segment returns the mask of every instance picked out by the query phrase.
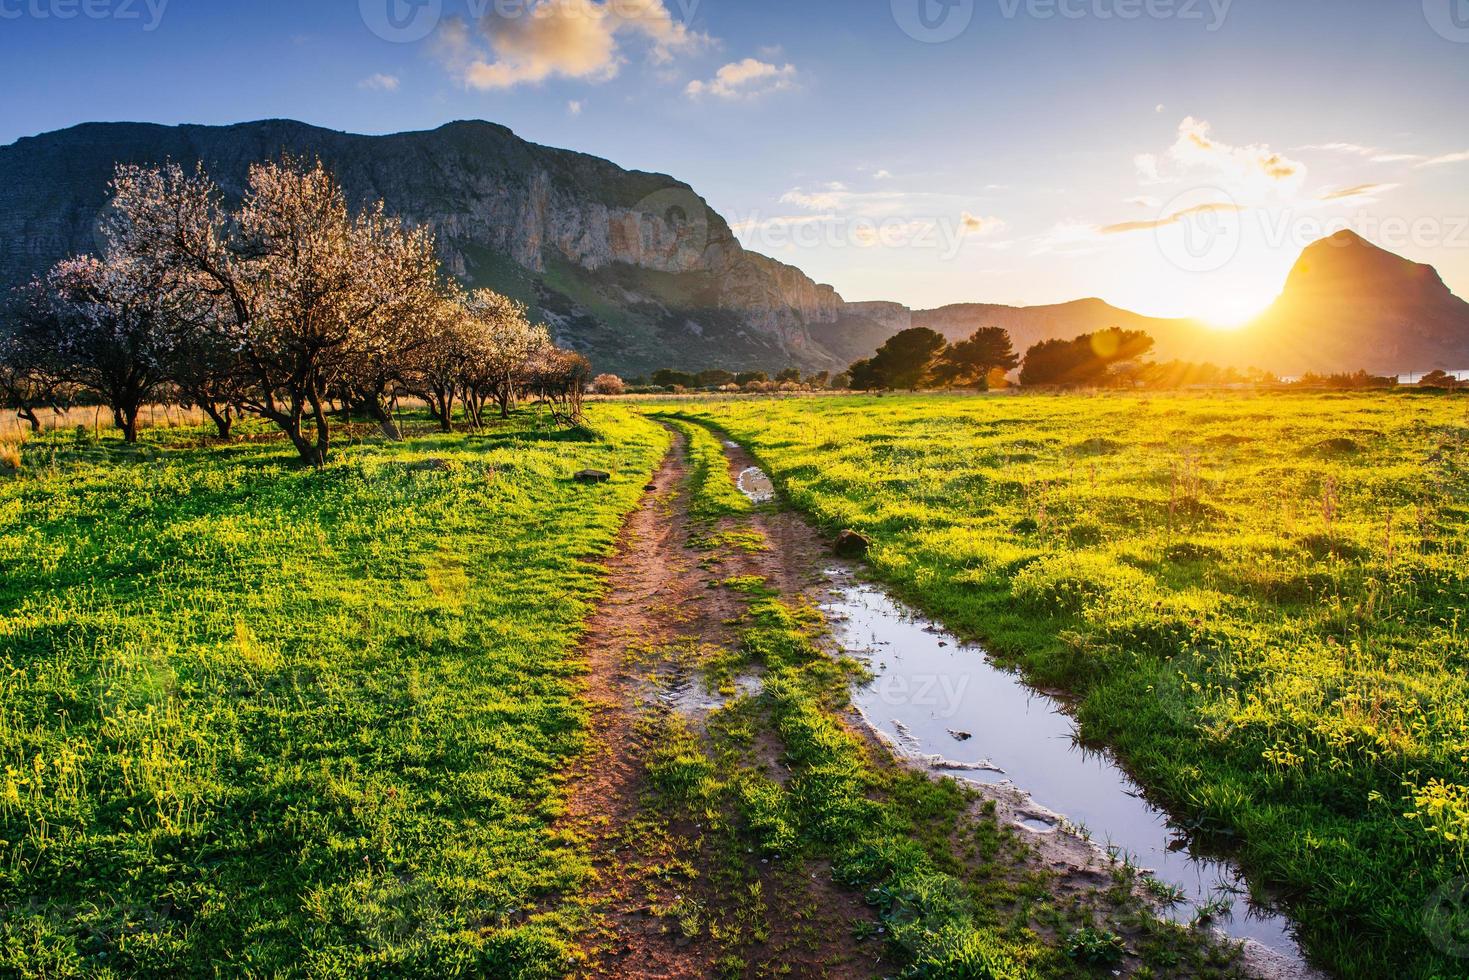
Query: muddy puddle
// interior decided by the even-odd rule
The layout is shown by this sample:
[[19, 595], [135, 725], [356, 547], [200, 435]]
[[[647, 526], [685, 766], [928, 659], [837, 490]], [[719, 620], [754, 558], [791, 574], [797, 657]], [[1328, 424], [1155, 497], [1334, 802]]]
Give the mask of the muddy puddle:
[[775, 498], [775, 489], [772, 481], [766, 473], [757, 467], [750, 467], [741, 472], [736, 481], [738, 489], [753, 503], [760, 504], [769, 502]]
[[868, 723], [902, 751], [927, 768], [977, 783], [1009, 784], [1027, 794], [1034, 805], [1016, 821], [1032, 834], [1056, 833], [1063, 821], [1086, 831], [1097, 845], [1128, 854], [1133, 863], [1179, 891], [1184, 900], [1167, 911], [1178, 922], [1191, 921], [1203, 905], [1220, 910], [1214, 926], [1234, 939], [1254, 941], [1295, 967], [1287, 975], [1312, 976], [1283, 914], [1251, 904], [1240, 871], [1229, 862], [1193, 854], [1187, 835], [1144, 799], [1139, 788], [1108, 754], [1080, 748], [1075, 742], [1076, 724], [1058, 701], [1026, 686], [1018, 675], [993, 666], [981, 648], [965, 644], [870, 585], [857, 582], [847, 571], [833, 571], [831, 597], [822, 605], [837, 641], [850, 653], [867, 662], [876, 680], [853, 696]]

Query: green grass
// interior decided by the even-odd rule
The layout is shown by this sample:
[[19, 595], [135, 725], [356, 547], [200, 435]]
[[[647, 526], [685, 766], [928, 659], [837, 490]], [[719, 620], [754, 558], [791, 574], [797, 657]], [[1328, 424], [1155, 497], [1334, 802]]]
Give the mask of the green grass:
[[[60, 435], [30, 443], [20, 477], [0, 476], [0, 973], [9, 976], [561, 976], [583, 911], [574, 897], [589, 873], [585, 847], [555, 830], [565, 791], [562, 771], [582, 747], [586, 719], [574, 651], [583, 619], [604, 588], [599, 565], [669, 441], [664, 429], [610, 405], [596, 407], [593, 431], [553, 432], [526, 415], [483, 436], [417, 437], [402, 445], [349, 441], [322, 473], [291, 466], [279, 441], [190, 448], [191, 433], [152, 432], [138, 449]], [[569, 478], [584, 466], [614, 472], [611, 485], [584, 488]]]
[[[789, 868], [820, 860], [835, 882], [863, 894], [877, 921], [853, 923], [862, 939], [882, 938], [900, 977], [1029, 980], [1109, 975], [1114, 961], [1101, 953], [1121, 949], [1122, 939], [1096, 926], [1096, 904], [1058, 901], [1048, 870], [1036, 867], [1032, 853], [1011, 828], [1000, 826], [992, 804], [974, 816], [975, 791], [898, 765], [846, 724], [852, 683], [865, 673], [851, 658], [836, 659], [821, 645], [827, 627], [819, 610], [780, 594], [759, 576], [738, 576], [721, 583], [745, 601], [734, 656], [718, 658], [721, 671], [761, 677], [761, 695], [737, 700], [711, 720], [709, 754], [681, 727], [670, 724], [656, 740], [662, 747], [651, 766], [652, 783], [668, 798], [728, 835], [725, 849], [736, 856], [732, 864], [749, 866], [742, 853], [764, 853]], [[1233, 956], [1210, 940], [1157, 920], [1134, 900], [1131, 880], [1092, 895], [1135, 929], [1143, 968], [1185, 965], [1190, 976], [1230, 976]], [[745, 526], [752, 508], [732, 506], [728, 471], [718, 439], [702, 426], [678, 420], [676, 427], [689, 436], [692, 459], [690, 512], [725, 516], [718, 526], [729, 536]], [[758, 732], [770, 732], [779, 740], [786, 779], [778, 781], [740, 754]]]
[[749, 514], [753, 509], [751, 502], [735, 485], [729, 475], [729, 465], [720, 440], [704, 426], [688, 422], [675, 416], [659, 415], [660, 420], [678, 430], [688, 441], [688, 455], [690, 471], [690, 515], [696, 522], [709, 523], [723, 518]]
[[[1204, 837], [1237, 852], [1253, 875], [1289, 896], [1312, 952], [1345, 977], [1461, 976], [1465, 964], [1436, 947], [1425, 930], [1424, 908], [1438, 891], [1469, 872], [1469, 688], [1464, 621], [1469, 604], [1469, 404], [1459, 398], [1330, 396], [856, 398], [692, 404], [690, 408], [750, 447], [789, 499], [832, 532], [850, 526], [873, 537], [872, 571], [908, 599], [1025, 668], [1034, 681], [1075, 691], [1086, 737], [1113, 745], [1137, 776]], [[1078, 934], [1076, 948], [1095, 953], [1098, 936]]]

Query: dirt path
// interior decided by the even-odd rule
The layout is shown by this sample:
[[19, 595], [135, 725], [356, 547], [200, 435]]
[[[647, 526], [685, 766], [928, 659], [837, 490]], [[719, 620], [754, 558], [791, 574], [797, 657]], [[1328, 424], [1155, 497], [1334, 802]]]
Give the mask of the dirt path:
[[[764, 860], [745, 847], [732, 813], [669, 808], [649, 770], [679, 732], [719, 770], [719, 753], [730, 751], [716, 729], [745, 693], [759, 692], [759, 676], [740, 676], [716, 693], [707, 673], [722, 653], [735, 651], [745, 602], [722, 582], [758, 575], [790, 602], [817, 605], [832, 587], [830, 545], [795, 512], [771, 505], [711, 527], [693, 522], [688, 511], [687, 439], [678, 433], [643, 502], [628, 520], [609, 568], [608, 595], [587, 625], [585, 695], [592, 711], [589, 750], [573, 773], [565, 829], [587, 841], [597, 878], [583, 898], [596, 924], [582, 937], [582, 977], [875, 977], [892, 972], [881, 940], [871, 940], [877, 924], [861, 895], [834, 885], [828, 865]], [[1118, 919], [1123, 905], [1135, 915], [1146, 900], [1118, 897], [1110, 859], [1081, 839], [1059, 834], [1020, 844], [1015, 875], [1044, 876], [1057, 907], [1091, 910], [1131, 941], [1145, 936]], [[753, 729], [736, 765], [784, 783], [783, 745], [752, 707], [735, 721]], [[1024, 803], [999, 791], [977, 793], [970, 815], [972, 825], [1013, 825]], [[878, 765], [902, 766], [853, 709], [844, 719], [849, 729], [868, 739]], [[741, 448], [725, 443], [731, 479], [757, 462]], [[955, 837], [953, 860], [961, 866], [973, 859]], [[1288, 976], [1244, 963], [1245, 976]], [[1041, 927], [1043, 937], [1059, 945], [1066, 937]], [[977, 862], [975, 882], [992, 881], [985, 869]], [[747, 544], [720, 544], [720, 530]], [[747, 546], [752, 530], [765, 547]]]
[[[663, 462], [644, 501], [625, 524], [615, 559], [609, 562], [609, 593], [589, 622], [582, 650], [588, 670], [584, 689], [592, 711], [590, 750], [575, 769], [565, 828], [589, 841], [597, 880], [586, 897], [599, 918], [595, 931], [584, 940], [585, 963], [580, 975], [664, 978], [777, 975], [789, 971], [801, 976], [871, 977], [879, 951], [873, 943], [858, 951], [852, 925], [870, 916], [860, 899], [834, 887], [822, 868], [777, 868], [750, 855], [745, 870], [759, 886], [759, 899], [718, 893], [719, 877], [698, 824], [666, 823], [650, 808], [647, 765], [659, 718], [673, 712], [697, 728], [718, 702], [702, 700], [694, 677], [701, 652], [728, 648], [742, 605], [730, 591], [715, 587], [739, 560], [734, 554], [693, 549], [687, 503], [687, 439], [675, 432], [673, 448]], [[762, 912], [759, 939], [732, 956], [729, 943], [690, 923], [748, 918], [752, 905]], [[765, 765], [779, 767], [776, 749], [767, 746]]]

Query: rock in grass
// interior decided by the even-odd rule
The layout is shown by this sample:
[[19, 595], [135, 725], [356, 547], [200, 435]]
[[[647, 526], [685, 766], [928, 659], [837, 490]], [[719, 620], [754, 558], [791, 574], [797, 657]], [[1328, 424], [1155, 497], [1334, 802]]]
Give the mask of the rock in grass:
[[843, 531], [837, 538], [835, 544], [836, 553], [841, 557], [850, 558], [861, 558], [867, 554], [871, 546], [871, 542], [868, 537], [849, 529]]
[[577, 482], [584, 484], [604, 484], [610, 481], [612, 475], [604, 471], [589, 469], [578, 472], [574, 478]]

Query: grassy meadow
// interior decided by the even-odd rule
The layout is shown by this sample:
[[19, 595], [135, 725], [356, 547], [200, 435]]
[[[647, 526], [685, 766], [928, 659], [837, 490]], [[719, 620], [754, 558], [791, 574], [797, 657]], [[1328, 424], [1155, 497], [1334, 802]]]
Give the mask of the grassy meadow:
[[[873, 976], [990, 980], [1058, 980], [1113, 976], [1127, 959], [1128, 976], [1239, 977], [1234, 951], [1189, 929], [1160, 921], [1135, 895], [1141, 884], [1138, 869], [1119, 860], [1082, 896], [1062, 894], [1052, 869], [1027, 839], [966, 785], [899, 765], [849, 724], [850, 686], [867, 675], [853, 658], [833, 658], [823, 642], [828, 624], [809, 600], [783, 594], [762, 574], [725, 577], [718, 585], [741, 598], [731, 647], [706, 653], [705, 676], [732, 698], [706, 721], [701, 739], [676, 712], [659, 713], [649, 769], [652, 806], [669, 816], [668, 824], [693, 828], [698, 863], [721, 894], [746, 894], [756, 852], [799, 879], [808, 866], [864, 900], [871, 915], [850, 923], [859, 944], [881, 944], [882, 966]], [[736, 570], [741, 558], [770, 549], [770, 540], [752, 516], [778, 509], [775, 503], [753, 507], [733, 487], [720, 442], [707, 427], [655, 410], [689, 440], [691, 538], [721, 575]], [[719, 961], [720, 977], [807, 975], [789, 964], [751, 961], [726, 939], [730, 954]], [[713, 902], [703, 914], [735, 919], [710, 931], [735, 938], [749, 928], [747, 909], [719, 910]], [[759, 691], [740, 694], [733, 677], [759, 678]], [[778, 745], [779, 766], [762, 759], [762, 745]]]
[[851, 527], [872, 536], [871, 568], [878, 577], [951, 627], [983, 640], [1037, 683], [1074, 693], [1085, 737], [1113, 745], [1142, 782], [1203, 838], [1237, 854], [1253, 875], [1289, 899], [1311, 951], [1343, 977], [1461, 977], [1464, 964], [1432, 939], [1424, 908], [1469, 873], [1469, 658], [1465, 641], [1469, 593], [1469, 401], [1445, 397], [1211, 395], [993, 398], [902, 397], [698, 403], [683, 410], [723, 428], [757, 455], [790, 500], [830, 531]]
[[[604, 587], [599, 563], [667, 444], [666, 431], [625, 410], [601, 406], [593, 430], [557, 431], [526, 415], [482, 435], [419, 436], [401, 444], [355, 439], [321, 473], [289, 463], [280, 439], [200, 447], [189, 430], [150, 430], [137, 448], [84, 432], [49, 434], [21, 448], [21, 475], [0, 478], [0, 975], [47, 977], [160, 975], [357, 976], [563, 975], [581, 914], [575, 896], [589, 873], [585, 848], [553, 828], [566, 792], [561, 772], [581, 748], [586, 709], [578, 697], [575, 646], [583, 620]], [[618, 474], [608, 487], [581, 487], [569, 477], [588, 465]]]

